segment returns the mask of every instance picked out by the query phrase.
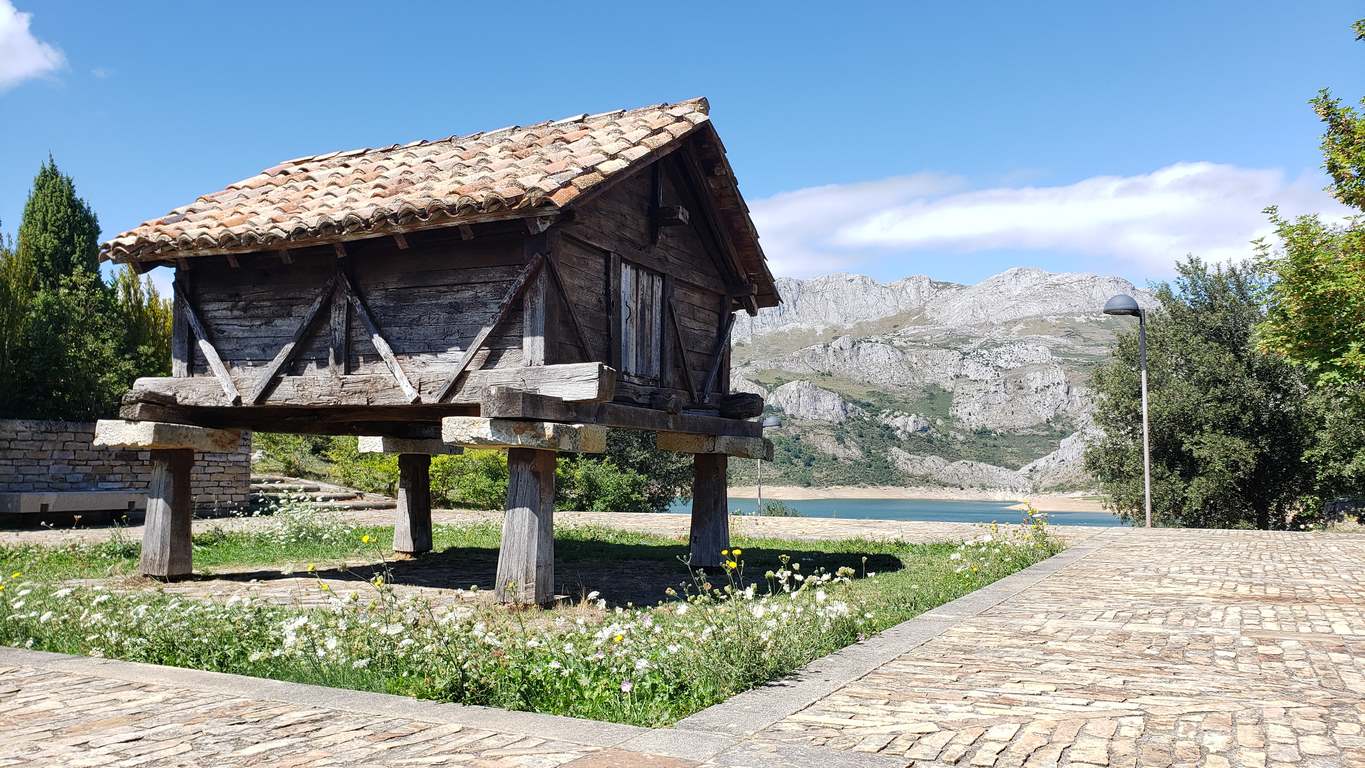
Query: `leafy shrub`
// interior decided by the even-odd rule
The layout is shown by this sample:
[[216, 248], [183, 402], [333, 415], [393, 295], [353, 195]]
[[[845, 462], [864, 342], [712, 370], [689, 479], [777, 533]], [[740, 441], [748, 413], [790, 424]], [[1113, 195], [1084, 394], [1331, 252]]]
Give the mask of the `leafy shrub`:
[[464, 454], [438, 456], [433, 459], [430, 471], [430, 482], [434, 502], [441, 505], [467, 507], [478, 509], [502, 509], [505, 503], [508, 483], [508, 472], [505, 452], [492, 450], [467, 450]]
[[358, 453], [358, 438], [351, 436], [329, 437], [330, 443], [325, 450], [325, 456], [331, 463], [330, 470], [332, 477], [345, 486], [367, 492], [393, 495], [396, 491], [398, 478], [397, 455], [388, 454]]
[[593, 511], [654, 511], [650, 504], [648, 479], [637, 472], [618, 468], [610, 458], [600, 460], [559, 462], [556, 472], [556, 503], [560, 508]]
[[[252, 450], [260, 455], [254, 462], [256, 470], [304, 478], [323, 478], [329, 475], [329, 454], [335, 440], [341, 439], [328, 436], [278, 433], [254, 432], [252, 436]], [[356, 438], [350, 438], [353, 446]]]
[[781, 501], [769, 501], [764, 503], [757, 513], [759, 516], [782, 517], [799, 517], [800, 513], [797, 509]]

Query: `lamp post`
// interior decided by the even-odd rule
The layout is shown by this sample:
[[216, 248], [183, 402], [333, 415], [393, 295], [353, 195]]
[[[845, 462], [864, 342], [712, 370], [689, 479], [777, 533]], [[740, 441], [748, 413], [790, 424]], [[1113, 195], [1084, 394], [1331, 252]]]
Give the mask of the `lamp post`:
[[1119, 294], [1109, 299], [1103, 308], [1104, 314], [1119, 316], [1136, 316], [1139, 321], [1139, 349], [1143, 450], [1145, 524], [1149, 529], [1152, 524], [1149, 429], [1147, 379], [1147, 363], [1145, 329], [1145, 312], [1134, 298], [1126, 294]]
[[[761, 472], [762, 460], [760, 457], [757, 461], [757, 501], [756, 514], [761, 514], [762, 508], [762, 479]], [[771, 415], [763, 418], [760, 424], [762, 430], [781, 427], [783, 423], [781, 417], [775, 415]]]

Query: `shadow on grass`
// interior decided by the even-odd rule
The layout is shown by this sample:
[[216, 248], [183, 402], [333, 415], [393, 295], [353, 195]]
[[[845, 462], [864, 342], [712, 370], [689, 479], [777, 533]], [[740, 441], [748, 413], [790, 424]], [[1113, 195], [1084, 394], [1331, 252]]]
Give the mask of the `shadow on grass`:
[[[685, 544], [640, 544], [574, 540], [556, 541], [555, 559], [556, 593], [577, 600], [596, 590], [611, 605], [648, 605], [667, 599], [666, 590], [690, 581], [688, 567], [681, 561], [688, 553]], [[388, 561], [388, 578], [392, 584], [442, 589], [493, 589], [498, 555], [497, 547], [452, 546], [411, 559]], [[846, 565], [859, 577], [866, 572], [883, 573], [902, 570], [906, 564], [894, 554], [869, 552], [865, 556], [857, 553], [749, 548], [743, 551], [744, 583], [763, 583], [765, 571], [777, 569], [784, 553], [801, 566], [801, 573], [810, 574], [819, 569], [832, 572]], [[357, 556], [357, 560], [342, 567], [319, 568], [315, 575], [321, 579], [362, 582], [384, 572], [384, 566], [376, 557]], [[199, 575], [194, 580], [259, 581], [300, 578], [298, 573], [287, 575], [276, 569], [256, 569], [248, 571]], [[706, 569], [706, 573], [717, 585], [726, 583], [721, 569]]]

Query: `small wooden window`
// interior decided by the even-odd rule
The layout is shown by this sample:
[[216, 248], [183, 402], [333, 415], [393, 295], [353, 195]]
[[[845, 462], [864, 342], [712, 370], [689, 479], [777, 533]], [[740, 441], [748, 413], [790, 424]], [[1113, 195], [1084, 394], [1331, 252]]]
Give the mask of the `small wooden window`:
[[663, 275], [625, 261], [621, 263], [620, 328], [622, 372], [633, 377], [657, 382], [660, 376], [663, 329]]

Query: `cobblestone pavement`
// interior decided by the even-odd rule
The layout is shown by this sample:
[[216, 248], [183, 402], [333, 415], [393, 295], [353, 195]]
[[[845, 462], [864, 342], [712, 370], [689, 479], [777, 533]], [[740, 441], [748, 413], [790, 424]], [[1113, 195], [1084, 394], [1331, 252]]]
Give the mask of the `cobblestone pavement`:
[[1191, 531], [1133, 531], [1108, 535], [1104, 546], [1001, 604], [956, 623], [935, 638], [818, 701], [763, 728], [759, 738], [903, 757], [913, 766], [1365, 766], [1365, 536]]
[[650, 730], [163, 668], [0, 649], [0, 766], [416, 765], [525, 766], [639, 766], [732, 768], [780, 765], [861, 768], [880, 766], [1323, 766], [1365, 766], [1365, 535], [1111, 530], [1089, 537], [1059, 556], [822, 660], [798, 676], [722, 703], [669, 729]]

